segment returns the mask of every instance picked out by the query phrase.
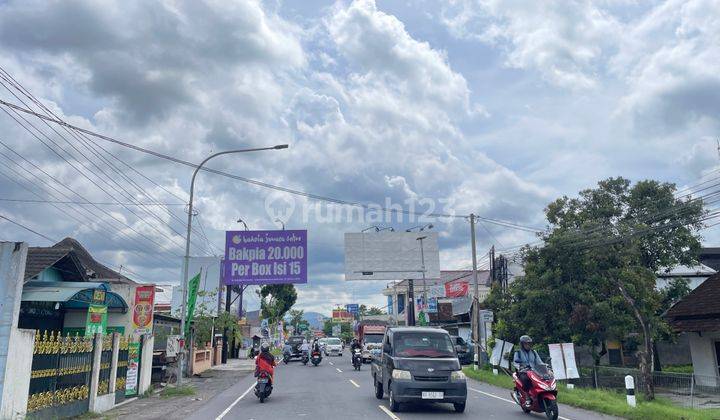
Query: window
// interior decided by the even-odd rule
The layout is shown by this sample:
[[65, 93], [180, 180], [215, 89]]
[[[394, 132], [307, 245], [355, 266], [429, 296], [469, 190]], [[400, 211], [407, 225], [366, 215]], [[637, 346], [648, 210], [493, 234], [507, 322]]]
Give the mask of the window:
[[403, 332], [401, 333], [396, 333], [394, 337], [395, 349], [395, 355], [403, 357], [455, 357], [454, 347], [448, 335], [434, 332]]

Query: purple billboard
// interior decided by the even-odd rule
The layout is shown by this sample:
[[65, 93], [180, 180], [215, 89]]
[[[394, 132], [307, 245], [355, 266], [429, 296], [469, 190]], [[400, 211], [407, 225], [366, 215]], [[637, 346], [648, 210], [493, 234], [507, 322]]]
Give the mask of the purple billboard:
[[233, 285], [251, 285], [274, 284], [307, 283], [307, 230], [273, 230], [271, 231], [227, 231], [224, 265], [224, 284]]

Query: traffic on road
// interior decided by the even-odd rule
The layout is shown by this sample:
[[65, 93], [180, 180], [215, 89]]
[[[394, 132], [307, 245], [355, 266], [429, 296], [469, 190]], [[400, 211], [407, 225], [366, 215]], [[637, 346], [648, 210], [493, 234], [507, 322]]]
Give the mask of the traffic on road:
[[[190, 419], [292, 419], [307, 417], [322, 419], [420, 419], [462, 415], [469, 418], [528, 419], [508, 391], [467, 378], [461, 371], [461, 365], [449, 334], [441, 329], [415, 327], [387, 328], [383, 343], [383, 353], [369, 364], [354, 364], [352, 356], [348, 351], [336, 357], [323, 357], [319, 365], [276, 362], [272, 375], [272, 394], [261, 398], [258, 394], [258, 384], [265, 389], [262, 375], [249, 375], [239, 379], [236, 384], [209, 401]], [[561, 419], [599, 419], [608, 417], [570, 407], [560, 406]], [[532, 418], [546, 418], [534, 413]], [[313, 343], [307, 343], [312, 351]], [[508, 377], [508, 385], [513, 380]]]

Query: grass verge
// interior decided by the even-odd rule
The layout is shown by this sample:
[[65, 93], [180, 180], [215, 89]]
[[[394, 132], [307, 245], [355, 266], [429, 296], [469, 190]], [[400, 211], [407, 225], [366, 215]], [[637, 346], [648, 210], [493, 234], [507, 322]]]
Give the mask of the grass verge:
[[[657, 398], [653, 401], [643, 401], [639, 394], [637, 408], [628, 407], [625, 394], [610, 389], [592, 389], [582, 388], [568, 389], [564, 387], [558, 389], [558, 402], [580, 408], [630, 419], [656, 419], [711, 420], [720, 418], [720, 409], [692, 409], [675, 405], [663, 398]], [[496, 376], [489, 370], [484, 369], [475, 371], [470, 366], [463, 370], [467, 376], [476, 380], [507, 389], [513, 389], [512, 381], [508, 376], [501, 372]]]
[[195, 395], [196, 392], [194, 387], [189, 385], [185, 385], [177, 387], [167, 387], [160, 392], [160, 396], [163, 398], [168, 398], [180, 396], [188, 396]]

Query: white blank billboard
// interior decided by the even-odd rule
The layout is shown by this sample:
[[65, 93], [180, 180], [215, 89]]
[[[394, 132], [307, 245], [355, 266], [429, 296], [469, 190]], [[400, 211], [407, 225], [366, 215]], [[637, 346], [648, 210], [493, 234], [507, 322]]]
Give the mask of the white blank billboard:
[[421, 254], [421, 241], [417, 239], [423, 236], [422, 245], [422, 250], [424, 254], [425, 278], [430, 279], [440, 278], [439, 259], [438, 234], [434, 232], [371, 232], [369, 233], [345, 233], [345, 280], [388, 280], [419, 279], [423, 278]]

